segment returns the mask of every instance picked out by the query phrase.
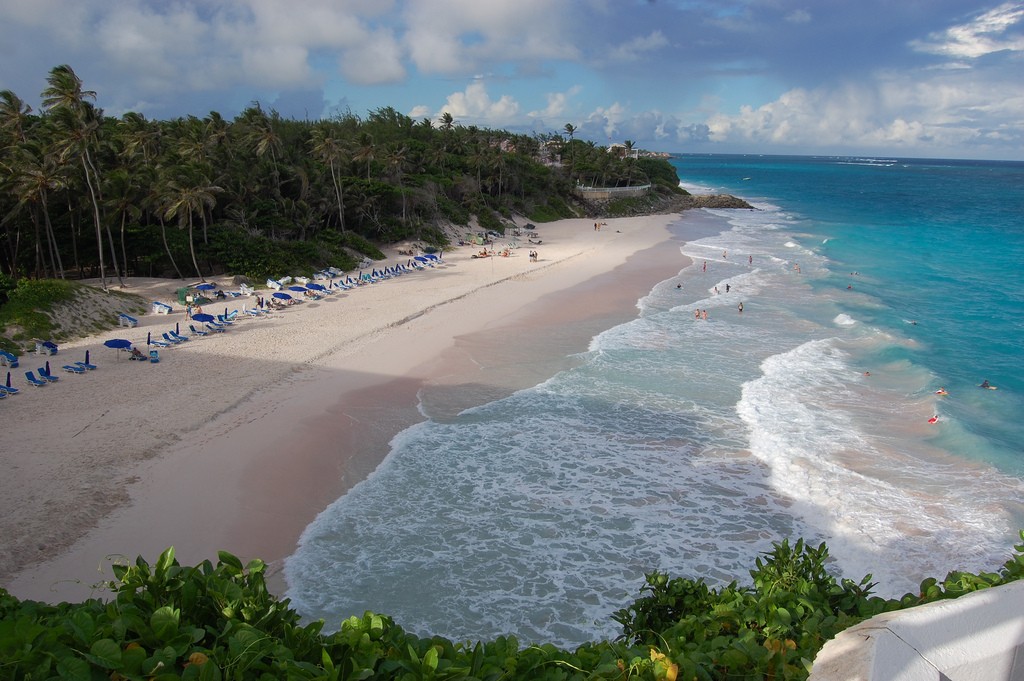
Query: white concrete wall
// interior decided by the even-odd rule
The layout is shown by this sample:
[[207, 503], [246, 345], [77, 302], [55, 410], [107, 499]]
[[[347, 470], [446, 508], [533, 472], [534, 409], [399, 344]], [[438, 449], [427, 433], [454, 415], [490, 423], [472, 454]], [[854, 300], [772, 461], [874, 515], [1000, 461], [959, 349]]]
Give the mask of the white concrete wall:
[[842, 632], [824, 646], [815, 659], [810, 681], [1024, 681], [1024, 581], [971, 593], [954, 600], [941, 601], [901, 611], [879, 615]]

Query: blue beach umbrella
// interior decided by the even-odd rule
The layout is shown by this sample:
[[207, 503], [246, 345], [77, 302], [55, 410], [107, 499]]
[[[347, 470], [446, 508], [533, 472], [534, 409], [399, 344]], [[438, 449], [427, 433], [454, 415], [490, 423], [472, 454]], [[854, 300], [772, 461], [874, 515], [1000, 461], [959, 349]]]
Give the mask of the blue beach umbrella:
[[307, 285], [307, 288], [313, 290], [318, 291], [322, 291], [326, 290], [324, 286], [320, 284], [316, 283], [311, 283]]
[[198, 290], [205, 291], [213, 290], [217, 287], [213, 284], [209, 283], [202, 283], [194, 287]]
[[[117, 338], [119, 339], [111, 339], [103, 342], [106, 347], [107, 347], [119, 350], [128, 350], [132, 345], [130, 340]], [[118, 359], [120, 354], [118, 353]]]
[[299, 292], [304, 292], [306, 291], [306, 287], [297, 285], [293, 286], [290, 286], [289, 289], [290, 291]]
[[198, 313], [194, 314], [192, 318], [196, 321], [203, 323], [215, 321], [212, 315], [205, 313]]
[[271, 295], [276, 298], [283, 300], [291, 300], [292, 296], [286, 293], [280, 292], [276, 292]]

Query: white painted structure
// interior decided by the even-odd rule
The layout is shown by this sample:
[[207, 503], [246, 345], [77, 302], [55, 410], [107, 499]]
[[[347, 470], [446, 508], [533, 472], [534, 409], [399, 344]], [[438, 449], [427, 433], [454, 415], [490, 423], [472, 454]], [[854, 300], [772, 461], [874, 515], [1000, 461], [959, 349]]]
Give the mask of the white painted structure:
[[941, 601], [905, 610], [879, 615], [842, 632], [824, 646], [817, 656], [809, 681], [1024, 681], [1024, 580], [971, 593], [954, 600]]

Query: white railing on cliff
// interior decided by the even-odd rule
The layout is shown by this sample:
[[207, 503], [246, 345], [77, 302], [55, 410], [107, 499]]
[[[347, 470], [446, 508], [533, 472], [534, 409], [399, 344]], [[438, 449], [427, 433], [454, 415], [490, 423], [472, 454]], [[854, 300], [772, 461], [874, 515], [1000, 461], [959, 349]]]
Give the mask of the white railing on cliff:
[[589, 199], [605, 199], [619, 197], [639, 196], [645, 194], [652, 186], [650, 183], [645, 185], [622, 187], [591, 187], [577, 186], [575, 190], [582, 198]]

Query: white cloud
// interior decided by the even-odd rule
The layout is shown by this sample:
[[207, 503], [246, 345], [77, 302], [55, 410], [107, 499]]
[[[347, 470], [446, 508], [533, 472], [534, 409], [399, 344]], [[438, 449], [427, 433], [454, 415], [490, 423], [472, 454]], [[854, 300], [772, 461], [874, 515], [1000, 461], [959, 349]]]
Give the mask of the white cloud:
[[548, 59], [572, 59], [577, 55], [575, 48], [566, 40], [564, 24], [573, 17], [569, 0], [434, 0], [430, 2], [408, 2], [404, 16], [406, 45], [417, 68], [424, 73], [471, 73], [486, 70], [486, 65], [493, 62], [530, 62]]
[[469, 84], [464, 91], [450, 94], [447, 98], [446, 103], [437, 113], [435, 117], [447, 112], [464, 123], [478, 124], [493, 127], [503, 127], [516, 123], [520, 108], [518, 103], [511, 96], [503, 95], [497, 100], [491, 99], [482, 80], [478, 80]]
[[667, 46], [669, 42], [660, 30], [656, 30], [645, 36], [639, 36], [612, 48], [606, 56], [611, 62], [634, 61], [640, 58], [642, 54]]
[[581, 86], [576, 85], [564, 92], [546, 93], [547, 106], [543, 109], [528, 112], [529, 117], [540, 120], [552, 119], [556, 119], [564, 116], [568, 110], [570, 99], [579, 94], [582, 90]]
[[805, 24], [810, 22], [812, 17], [808, 11], [801, 9], [792, 12], [785, 17], [785, 21], [795, 24]]
[[911, 47], [923, 52], [958, 58], [966, 58], [973, 59], [1004, 50], [1017, 51], [1024, 50], [1024, 36], [1019, 31], [1015, 34], [1009, 32], [1024, 20], [1024, 4], [1017, 2], [1007, 2], [978, 16], [969, 22], [951, 27], [944, 31], [931, 34], [926, 41], [911, 41]]

